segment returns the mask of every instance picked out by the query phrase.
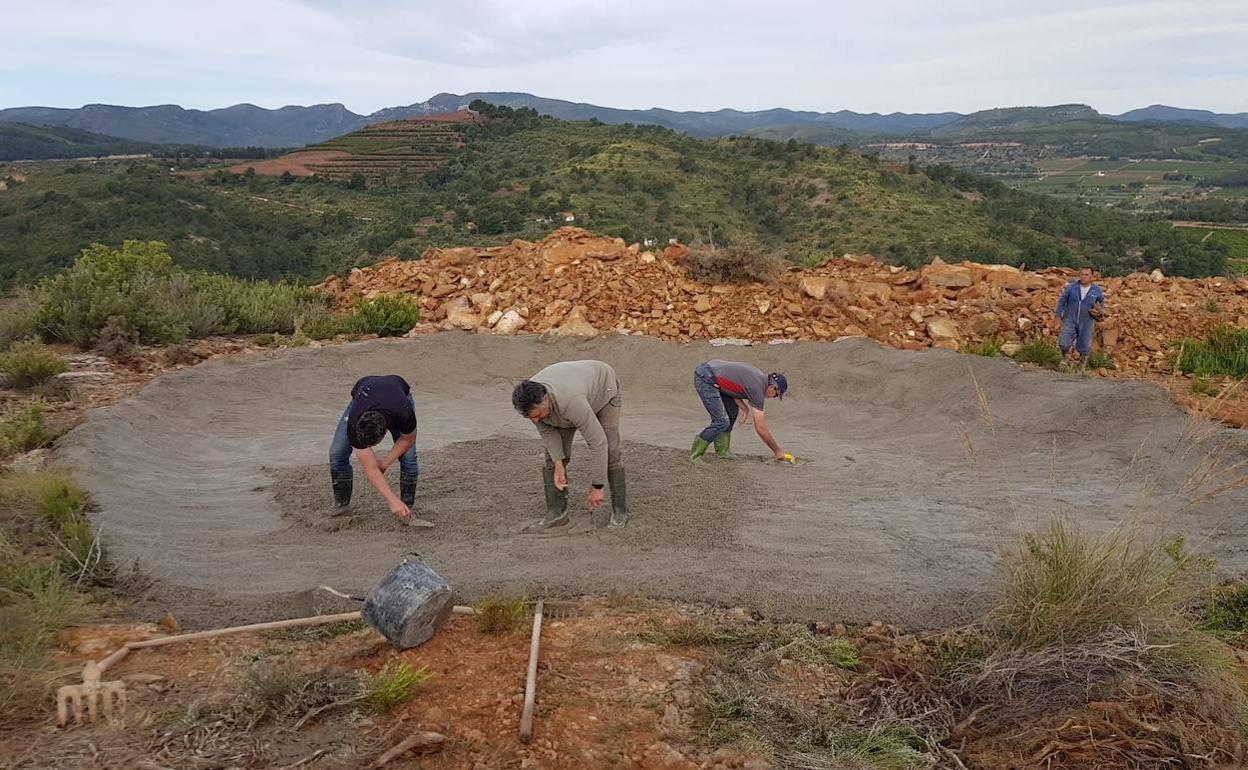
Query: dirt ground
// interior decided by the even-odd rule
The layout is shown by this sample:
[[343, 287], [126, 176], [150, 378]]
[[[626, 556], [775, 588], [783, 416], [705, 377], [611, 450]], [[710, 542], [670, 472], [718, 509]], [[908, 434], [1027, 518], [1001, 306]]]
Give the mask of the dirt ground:
[[[322, 583], [363, 593], [407, 551], [419, 551], [467, 602], [486, 595], [573, 596], [618, 593], [756, 607], [769, 615], [865, 622], [878, 618], [915, 628], [961, 623], [988, 600], [999, 545], [1038, 518], [1065, 511], [1096, 528], [1139, 516], [1201, 544], [1227, 571], [1248, 568], [1242, 517], [1245, 489], [1192, 502], [1224, 480], [1205, 473], [1207, 458], [1221, 446], [1224, 461], [1242, 460], [1248, 451], [1243, 431], [1196, 425], [1152, 383], [1116, 382], [1018, 367], [1010, 362], [939, 351], [895, 351], [864, 339], [754, 347], [679, 345], [623, 335], [590, 340], [503, 338], [455, 332], [321, 348], [263, 351], [211, 361], [158, 379], [128, 400], [93, 413], [63, 441], [61, 452], [101, 509], [92, 515], [118, 563], [137, 561], [162, 587], [153, 601], [169, 605], [187, 626], [304, 613], [300, 598]], [[513, 413], [508, 399], [512, 384], [556, 359], [599, 358], [615, 366], [624, 384], [623, 426], [634, 520], [626, 530], [590, 530], [582, 508], [573, 531], [557, 535], [520, 534], [526, 522], [540, 515], [539, 445], [532, 425]], [[436, 530], [407, 529], [387, 520], [360, 476], [358, 509], [352, 516], [330, 519], [328, 473], [318, 472], [351, 385], [362, 374], [398, 372], [413, 384], [420, 419], [418, 445], [423, 453], [417, 515], [435, 521]], [[691, 369], [717, 356], [785, 372], [793, 389], [784, 401], [768, 403], [768, 422], [783, 444], [805, 462], [793, 468], [764, 463], [765, 449], [748, 427], [733, 448], [745, 456], [692, 468], [681, 459], [692, 437], [707, 421], [693, 390]], [[571, 469], [574, 505], [583, 505], [583, 480]]]
[[[697, 676], [703, 668], [698, 651], [666, 648], [643, 639], [652, 622], [679, 616], [679, 610], [624, 599], [568, 604], [545, 619], [533, 742], [524, 746], [518, 737], [529, 645], [529, 615], [503, 636], [482, 634], [474, 617], [453, 616], [441, 632], [420, 648], [396, 652], [373, 630], [341, 626], [225, 637], [136, 652], [109, 674], [126, 682], [129, 702], [124, 719], [57, 730], [46, 723], [6, 735], [0, 726], [0, 766], [9, 770], [59, 770], [101, 768], [363, 768], [414, 730], [435, 731], [448, 739], [438, 753], [402, 756], [387, 767], [433, 770], [499, 770], [525, 768], [643, 768], [653, 770], [744, 767], [739, 752], [702, 750], [687, 742]], [[409, 701], [378, 715], [358, 703], [301, 719], [314, 709], [295, 703], [290, 715], [247, 724], [259, 712], [245, 697], [250, 673], [283, 669], [320, 673], [314, 681], [349, 680], [400, 661], [433, 674]], [[130, 626], [102, 626], [66, 632], [60, 639], [67, 663], [101, 655], [123, 639], [154, 635], [148, 630]], [[292, 699], [290, 686], [270, 689]], [[687, 758], [666, 741], [679, 745], [697, 760]]]

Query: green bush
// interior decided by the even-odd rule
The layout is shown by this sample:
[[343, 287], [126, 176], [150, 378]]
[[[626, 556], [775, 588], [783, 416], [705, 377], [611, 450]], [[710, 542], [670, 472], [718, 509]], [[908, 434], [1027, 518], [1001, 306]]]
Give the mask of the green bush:
[[419, 322], [419, 307], [413, 300], [405, 296], [395, 295], [384, 295], [368, 300], [357, 297], [355, 302], [354, 311], [359, 320], [360, 326], [366, 333], [374, 333], [380, 336], [403, 336]]
[[1215, 397], [1220, 393], [1220, 389], [1210, 378], [1202, 376], [1196, 376], [1191, 383], [1191, 391], [1196, 394], [1205, 395]]
[[342, 314], [332, 314], [328, 312], [314, 314], [302, 323], [302, 331], [309, 339], [320, 340], [331, 339], [340, 335], [355, 336], [365, 332], [365, 322], [358, 313]]
[[15, 342], [39, 336], [38, 316], [38, 310], [36, 305], [29, 296], [21, 296], [15, 299], [0, 304], [0, 350], [6, 350]]
[[1239, 329], [1224, 325], [1215, 329], [1204, 339], [1185, 339], [1180, 343], [1177, 366], [1184, 374], [1195, 374], [1206, 377], [1225, 376], [1240, 378], [1248, 377], [1248, 329]]
[[994, 337], [990, 337], [979, 343], [964, 343], [960, 351], [966, 354], [978, 355], [986, 357], [997, 357], [1001, 355], [1002, 345], [1001, 341]]
[[1248, 586], [1240, 584], [1218, 587], [1201, 609], [1198, 628], [1226, 642], [1240, 646], [1248, 645]]
[[36, 291], [39, 307], [38, 319], [51, 336], [85, 348], [93, 345], [100, 331], [112, 316], [125, 317], [146, 343], [180, 342], [187, 337], [187, 327], [182, 315], [183, 289], [175, 280], [176, 270], [164, 244], [157, 242], [126, 241], [121, 251], [98, 244], [84, 250], [73, 266], [40, 283]]
[[1024, 343], [1016, 353], [1014, 359], [1021, 362], [1038, 364], [1044, 366], [1055, 366], [1061, 362], [1061, 354], [1056, 345], [1041, 338], [1037, 337]]
[[366, 678], [364, 685], [365, 700], [374, 711], [384, 711], [408, 700], [414, 695], [416, 688], [430, 679], [433, 675], [423, 666], [415, 668], [403, 661], [392, 661], [376, 674]]
[[45, 446], [50, 443], [53, 437], [45, 425], [43, 404], [38, 401], [32, 401], [15, 412], [0, 418], [0, 456], [23, 453]]
[[131, 357], [136, 352], [139, 340], [139, 335], [125, 316], [113, 316], [108, 319], [98, 334], [95, 347], [98, 352], [107, 357], [114, 359], [123, 360]]
[[26, 388], [41, 384], [69, 369], [66, 360], [36, 340], [29, 340], [13, 344], [8, 353], [0, 354], [0, 374], [4, 374], [12, 386]]
[[292, 333], [298, 318], [308, 319], [325, 315], [329, 297], [320, 292], [290, 283], [272, 283], [239, 279], [228, 276], [196, 273], [192, 281], [195, 296], [199, 302], [218, 311], [213, 329], [205, 334], [227, 334]]
[[1112, 357], [1104, 351], [1098, 350], [1093, 350], [1088, 357], [1087, 366], [1093, 369], [1111, 369], [1115, 368], [1115, 363]]

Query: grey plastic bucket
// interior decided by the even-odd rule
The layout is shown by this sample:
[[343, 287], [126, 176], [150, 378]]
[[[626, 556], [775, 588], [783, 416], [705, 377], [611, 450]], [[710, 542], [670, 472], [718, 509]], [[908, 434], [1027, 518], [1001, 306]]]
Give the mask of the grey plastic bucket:
[[397, 649], [407, 649], [427, 642], [444, 624], [452, 611], [452, 591], [448, 583], [422, 561], [418, 555], [412, 554], [385, 576], [367, 596], [362, 613], [363, 619], [386, 638]]

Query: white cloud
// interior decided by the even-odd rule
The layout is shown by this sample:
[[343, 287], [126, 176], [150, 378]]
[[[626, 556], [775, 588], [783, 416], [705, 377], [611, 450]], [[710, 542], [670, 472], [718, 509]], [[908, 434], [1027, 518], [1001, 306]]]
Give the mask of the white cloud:
[[1241, 0], [1189, 0], [1184, 3], [1053, 0], [1039, 7], [1029, 0], [980, 0], [762, 3], [739, 0], [677, 2], [653, 0], [463, 0], [457, 3], [395, 0], [217, 0], [211, 4], [146, 0], [48, 0], [17, 5], [4, 13], [11, 30], [0, 58], [5, 104], [174, 103], [203, 108], [247, 100], [264, 106], [339, 100], [359, 112], [425, 99], [437, 91], [516, 90], [613, 106], [693, 109], [786, 107], [817, 110], [902, 111], [974, 110], [993, 106], [1086, 102], [1108, 113], [1157, 102], [1227, 111], [1248, 111], [1248, 9]]

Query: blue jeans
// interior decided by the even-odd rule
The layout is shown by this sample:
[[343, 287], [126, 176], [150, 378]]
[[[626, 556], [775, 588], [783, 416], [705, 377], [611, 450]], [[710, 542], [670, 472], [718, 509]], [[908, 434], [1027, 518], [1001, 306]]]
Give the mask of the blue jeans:
[[[350, 401], [338, 422], [329, 450], [329, 465], [331, 473], [348, 474], [352, 473], [351, 459], [353, 448], [350, 443], [347, 429], [351, 406]], [[417, 474], [419, 470], [417, 447], [414, 443], [399, 459], [401, 476], [409, 476]], [[400, 435], [397, 430], [390, 431], [392, 439], [397, 441]], [[414, 402], [409, 395], [409, 402], [414, 410]]]
[[699, 433], [699, 438], [709, 443], [713, 442], [719, 435], [731, 432], [739, 414], [739, 409], [735, 399], [721, 392], [716, 385], [714, 374], [708, 366], [702, 364], [695, 369], [694, 376], [695, 389], [711, 418], [711, 423]]
[[1058, 344], [1063, 355], [1067, 354], [1072, 346], [1076, 348], [1082, 359], [1091, 353], [1095, 322], [1090, 316], [1079, 320], [1079, 309], [1068, 313], [1062, 321]]

